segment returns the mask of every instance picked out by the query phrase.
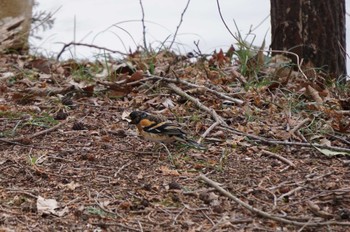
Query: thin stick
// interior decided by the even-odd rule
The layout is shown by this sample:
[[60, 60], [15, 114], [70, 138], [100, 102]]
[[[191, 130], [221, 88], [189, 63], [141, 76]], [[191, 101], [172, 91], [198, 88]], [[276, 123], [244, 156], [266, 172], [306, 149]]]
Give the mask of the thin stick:
[[217, 5], [219, 14], [220, 15], [220, 19], [221, 19], [225, 27], [231, 35], [235, 40], [239, 41], [239, 37], [238, 39], [232, 32], [226, 23], [224, 19], [222, 14], [220, 5], [219, 0], [216, 0]]
[[214, 90], [202, 85], [198, 85], [184, 80], [178, 78], [176, 79], [168, 78], [152, 75], [145, 75], [146, 78], [133, 82], [128, 83], [125, 85], [131, 85], [131, 86], [139, 83], [142, 82], [150, 80], [158, 80], [165, 81], [171, 83], [180, 83], [190, 87], [195, 88], [203, 89], [208, 92], [212, 93], [222, 98], [233, 102], [239, 105], [245, 104], [243, 103], [245, 102], [240, 99], [234, 98], [233, 98], [215, 90]]
[[213, 117], [215, 121], [222, 125], [227, 125], [224, 121], [221, 116], [218, 115], [214, 109], [211, 109], [201, 103], [198, 99], [191, 96], [186, 93], [181, 89], [174, 84], [173, 83], [169, 83], [171, 84], [168, 84], [168, 87], [176, 93], [181, 96], [184, 97], [192, 102], [200, 109], [207, 112]]
[[64, 45], [60, 52], [58, 54], [56, 58], [57, 62], [59, 60], [61, 56], [67, 48], [73, 45], [74, 46], [84, 46], [99, 49], [107, 51], [113, 53], [117, 53], [126, 56], [129, 54], [121, 52], [120, 51], [112, 50], [108, 48], [103, 47], [91, 44], [80, 43], [76, 42], [71, 42], [69, 43]]
[[94, 199], [95, 202], [99, 207], [101, 209], [107, 213], [111, 214], [112, 215], [113, 215], [117, 216], [121, 218], [123, 217], [116, 212], [113, 212], [108, 209], [105, 208], [98, 200], [100, 194], [101, 193], [97, 192], [97, 195]]
[[40, 131], [31, 135], [27, 136], [23, 136], [12, 139], [11, 140], [1, 139], [0, 140], [2, 142], [11, 143], [9, 144], [13, 143], [17, 145], [23, 145], [15, 143], [24, 139], [31, 139], [38, 136], [45, 134], [47, 134], [57, 129], [66, 124], [69, 120], [66, 120], [52, 127], [42, 131]]
[[277, 216], [268, 213], [264, 211], [258, 209], [246, 203], [230, 193], [219, 186], [217, 182], [215, 182], [204, 175], [200, 173], [199, 179], [203, 180], [222, 194], [250, 211], [259, 215], [260, 216], [279, 222], [299, 226], [320, 226], [335, 225], [350, 226], [350, 222], [329, 221], [321, 222], [308, 222], [306, 223], [298, 221], [294, 221]]
[[276, 145], [288, 145], [292, 146], [311, 147], [317, 147], [323, 149], [327, 149], [337, 151], [350, 153], [350, 149], [349, 148], [345, 148], [332, 146], [323, 145], [311, 143], [293, 142], [276, 140], [272, 140], [262, 137], [255, 135], [242, 132], [234, 129], [228, 126], [222, 126], [219, 128], [226, 130], [227, 130], [237, 135], [245, 136], [252, 139], [257, 140], [263, 143], [271, 144]]
[[202, 141], [214, 128], [220, 124], [221, 123], [217, 121], [211, 125], [201, 136], [198, 140], [197, 143], [201, 144]]
[[281, 200], [286, 197], [291, 195], [300, 190], [304, 188], [305, 187], [299, 186], [295, 188], [286, 193], [283, 194], [277, 199], [278, 201]]
[[147, 47], [146, 36], [146, 29], [145, 22], [144, 18], [145, 18], [144, 8], [142, 2], [142, 0], [139, 0], [140, 6], [141, 6], [142, 16], [141, 23], [142, 21], [143, 33], [143, 39], [144, 47], [145, 51], [148, 51]]
[[[133, 82], [126, 83], [127, 86], [131, 86], [136, 85], [139, 83], [154, 80], [159, 80], [168, 82], [173, 83], [180, 83], [194, 88], [203, 89], [208, 92], [212, 93], [224, 99], [234, 102], [239, 105], [245, 104], [244, 103], [241, 99], [233, 98], [215, 90], [214, 90], [202, 85], [198, 85], [181, 79], [176, 79], [168, 78], [152, 75], [145, 75], [146, 78], [141, 79]], [[119, 82], [118, 83], [122, 84], [127, 81], [125, 80]], [[100, 83], [103, 84], [105, 83]]]
[[293, 134], [298, 130], [305, 124], [311, 121], [309, 118], [307, 118], [302, 121], [291, 130], [288, 132], [292, 135]]
[[183, 17], [185, 13], [186, 12], [188, 7], [191, 0], [188, 0], [186, 5], [181, 15], [179, 24], [177, 26], [175, 33], [173, 37], [173, 39], [168, 49], [170, 50], [174, 43], [179, 29], [183, 21]]
[[290, 166], [292, 166], [294, 168], [296, 167], [294, 163], [286, 158], [279, 155], [266, 150], [262, 150], [262, 153], [267, 155], [270, 156], [271, 156], [278, 159], [287, 164]]
[[172, 155], [167, 147], [164, 143], [160, 143], [165, 149], [167, 151], [168, 155], [172, 162], [173, 162], [173, 159]]
[[140, 228], [140, 231], [143, 232], [143, 228], [141, 223], [138, 219], [137, 221]]
[[27, 138], [31, 139], [38, 136], [45, 134], [47, 134], [61, 127], [66, 124], [69, 120], [65, 120], [67, 121], [64, 121], [52, 127], [42, 131], [40, 131], [29, 136]]
[[133, 160], [128, 163], [124, 165], [117, 170], [117, 172], [115, 172], [114, 177], [118, 177], [116, 176], [126, 167], [130, 165], [135, 161]]
[[175, 225], [176, 222], [178, 217], [179, 217], [186, 208], [187, 207], [183, 207], [178, 214], [174, 217], [172, 225]]
[[[115, 226], [122, 227], [124, 229], [134, 231], [140, 232], [140, 230], [130, 227], [121, 223], [102, 223], [105, 225], [110, 227], [111, 226]], [[94, 222], [90, 224], [98, 226], [102, 225], [101, 224], [101, 222], [97, 222], [97, 223]]]

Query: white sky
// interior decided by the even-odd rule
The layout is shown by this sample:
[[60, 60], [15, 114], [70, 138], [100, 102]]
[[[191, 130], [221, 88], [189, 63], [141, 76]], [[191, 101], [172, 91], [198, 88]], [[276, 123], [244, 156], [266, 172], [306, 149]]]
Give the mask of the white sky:
[[[121, 29], [112, 25], [116, 25], [127, 31], [139, 45], [143, 45], [141, 20], [142, 16], [139, 0], [38, 0], [40, 5], [36, 10], [54, 11], [59, 10], [55, 15], [56, 21], [53, 29], [42, 33], [43, 40], [32, 39], [32, 43], [41, 48], [38, 51], [46, 55], [56, 55], [62, 48], [64, 43], [68, 43], [74, 41], [106, 47], [110, 49], [125, 52], [130, 48], [134, 51], [135, 45], [129, 35]], [[194, 49], [193, 41], [200, 41], [199, 45], [203, 53], [210, 53], [215, 49], [221, 48], [226, 49], [235, 41], [224, 26], [220, 18], [215, 0], [191, 0], [190, 4], [185, 15], [176, 41], [182, 44], [173, 47], [184, 53]], [[266, 48], [270, 43], [270, 21], [269, 17], [270, 0], [220, 0], [221, 9], [224, 17], [232, 32], [237, 33], [234, 20], [244, 38], [249, 32], [250, 28], [259, 27], [252, 32], [252, 35], [247, 38], [249, 42], [254, 41], [254, 45], [260, 46], [266, 34]], [[174, 34], [187, 0], [143, 0], [147, 32], [146, 36], [148, 43], [152, 43], [154, 47]], [[98, 51], [90, 48], [78, 47], [75, 54], [78, 58], [86, 58], [91, 57]], [[347, 50], [350, 51], [350, 29], [347, 24]], [[73, 54], [66, 52], [63, 57], [68, 58]], [[349, 13], [348, 0], [346, 0], [347, 7]], [[348, 71], [350, 71], [350, 65], [348, 60]]]

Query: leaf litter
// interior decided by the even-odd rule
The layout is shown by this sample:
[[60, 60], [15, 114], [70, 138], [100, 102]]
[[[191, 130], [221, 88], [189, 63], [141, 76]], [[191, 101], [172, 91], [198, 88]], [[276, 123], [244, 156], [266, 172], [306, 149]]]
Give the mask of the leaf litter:
[[[222, 50], [207, 57], [201, 55], [188, 57], [166, 51], [145, 55], [139, 50], [120, 60], [111, 59], [106, 63], [70, 60], [59, 62], [40, 57], [13, 55], [1, 55], [0, 82], [0, 230], [9, 231], [76, 230], [131, 231], [293, 231], [308, 227], [308, 231], [329, 228], [334, 231], [347, 231], [350, 217], [350, 182], [348, 157], [350, 150], [349, 85], [339, 86], [320, 81], [322, 77], [305, 79], [305, 75], [286, 66], [289, 61], [282, 56], [263, 64], [261, 53], [257, 63], [242, 71], [243, 63], [233, 56], [235, 51], [232, 46], [226, 53]], [[128, 113], [137, 109], [156, 114], [179, 123], [191, 137], [204, 143], [208, 150], [197, 150], [178, 144], [168, 144], [166, 150], [163, 146], [142, 140], [126, 120]], [[235, 197], [224, 195], [220, 187]], [[250, 206], [245, 207], [236, 197]]]

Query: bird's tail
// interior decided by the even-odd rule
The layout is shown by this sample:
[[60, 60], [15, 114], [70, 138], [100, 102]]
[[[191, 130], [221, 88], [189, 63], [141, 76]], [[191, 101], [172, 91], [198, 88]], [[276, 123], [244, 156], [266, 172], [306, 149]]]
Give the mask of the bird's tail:
[[206, 150], [207, 148], [201, 144], [200, 144], [193, 140], [188, 139], [184, 139], [183, 142], [188, 145], [199, 150]]

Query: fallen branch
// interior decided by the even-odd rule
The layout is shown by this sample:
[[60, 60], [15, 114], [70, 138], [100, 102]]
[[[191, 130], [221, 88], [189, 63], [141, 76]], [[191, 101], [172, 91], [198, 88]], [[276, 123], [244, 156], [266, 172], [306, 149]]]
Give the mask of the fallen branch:
[[[45, 134], [47, 134], [59, 128], [64, 125], [69, 121], [67, 120], [66, 120], [52, 127], [42, 131], [40, 131], [31, 135], [27, 136], [23, 136], [12, 139], [0, 139], [1, 142], [3, 142], [16, 145], [27, 145], [25, 144], [19, 143], [19, 141], [28, 140], [29, 140], [35, 137]], [[49, 148], [44, 148], [47, 149]]]
[[[51, 132], [56, 130], [66, 124], [69, 120], [65, 120], [67, 121], [64, 121], [52, 127], [42, 131], [40, 131], [29, 136], [25, 136], [24, 138], [28, 139], [33, 139], [31, 138], [37, 137], [41, 135], [50, 133]], [[17, 141], [23, 139], [23, 138], [16, 138], [19, 140], [14, 140], [12, 141]]]
[[220, 128], [224, 130], [227, 130], [234, 134], [242, 136], [245, 136], [251, 139], [253, 139], [259, 141], [263, 143], [277, 145], [287, 145], [292, 146], [311, 147], [315, 147], [323, 149], [327, 149], [337, 151], [350, 153], [350, 149], [348, 148], [339, 147], [323, 145], [311, 143], [295, 142], [284, 141], [276, 140], [272, 140], [262, 137], [255, 135], [242, 132], [232, 128], [228, 126], [221, 126]]
[[219, 186], [217, 182], [215, 182], [204, 175], [200, 173], [199, 179], [203, 180], [222, 194], [250, 211], [261, 216], [278, 222], [295, 225], [296, 226], [324, 226], [333, 225], [350, 226], [350, 222], [329, 221], [321, 222], [316, 222], [318, 221], [312, 222], [313, 221], [307, 222], [303, 222], [295, 220], [295, 221], [287, 219], [274, 215], [268, 213], [264, 211], [258, 209], [246, 203], [238, 198]]
[[306, 202], [307, 206], [308, 206], [311, 211], [311, 212], [320, 217], [327, 219], [333, 218], [334, 216], [334, 215], [320, 209], [317, 204], [316, 204], [310, 200], [309, 200], [307, 201]]
[[218, 121], [217, 121], [211, 125], [201, 136], [198, 140], [198, 141], [196, 142], [200, 144], [203, 139], [217, 126], [221, 123]]
[[239, 105], [245, 104], [244, 103], [244, 101], [240, 99], [230, 97], [225, 94], [212, 89], [202, 85], [198, 85], [181, 79], [177, 78], [178, 79], [168, 78], [152, 75], [145, 75], [146, 78], [132, 82], [126, 84], [126, 85], [130, 85], [132, 86], [138, 84], [138, 83], [147, 81], [152, 80], [159, 80], [171, 83], [178, 83], [183, 84], [189, 87], [194, 88], [202, 89], [206, 91], [216, 95], [226, 100], [231, 101]]
[[271, 151], [262, 150], [262, 153], [267, 155], [270, 156], [271, 156], [280, 160], [283, 162], [288, 164], [288, 165], [293, 167], [294, 168], [296, 167], [294, 163], [286, 158], [283, 157], [277, 154], [270, 152]]
[[292, 135], [293, 134], [298, 130], [305, 124], [311, 121], [309, 118], [307, 118], [302, 121], [291, 130], [288, 132]]
[[218, 115], [214, 109], [211, 109], [201, 103], [198, 99], [191, 96], [186, 93], [181, 89], [174, 84], [173, 83], [169, 83], [168, 86], [169, 88], [179, 95], [187, 99], [195, 104], [196, 106], [204, 111], [208, 112], [214, 119], [217, 122], [221, 125], [227, 125], [220, 115]]
[[278, 201], [284, 199], [286, 197], [291, 195], [300, 190], [304, 188], [305, 187], [299, 186], [295, 188], [286, 193], [283, 194], [277, 199]]

